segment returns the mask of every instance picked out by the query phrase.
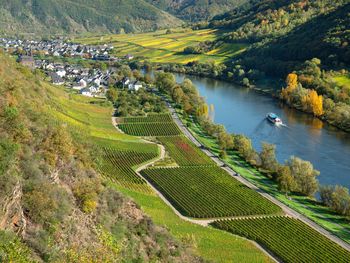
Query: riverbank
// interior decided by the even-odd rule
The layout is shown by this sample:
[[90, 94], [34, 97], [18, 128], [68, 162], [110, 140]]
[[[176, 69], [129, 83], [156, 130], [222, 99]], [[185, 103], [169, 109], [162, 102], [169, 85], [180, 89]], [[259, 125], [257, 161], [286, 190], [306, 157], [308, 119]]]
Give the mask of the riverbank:
[[[301, 214], [305, 216], [323, 228], [342, 239], [342, 240], [350, 244], [350, 229], [349, 222], [346, 218], [336, 214], [328, 208], [321, 205], [317, 201], [303, 196], [291, 194], [287, 197], [278, 190], [277, 184], [268, 178], [261, 172], [244, 161], [236, 151], [229, 151], [226, 158], [221, 160], [231, 168], [257, 187], [263, 190], [284, 204]], [[178, 115], [195, 138], [219, 158], [219, 153], [220, 151], [216, 139], [205, 134], [199, 125], [188, 118], [184, 118], [181, 111], [177, 110]]]
[[[285, 84], [284, 80], [276, 79], [270, 79], [262, 81], [263, 80], [257, 80], [255, 84], [244, 85], [242, 81], [238, 79], [230, 80], [228, 78], [221, 75], [214, 76], [211, 74], [206, 74], [202, 72], [191, 71], [186, 69], [183, 65], [175, 65], [180, 67], [181, 66], [182, 70], [174, 70], [174, 67], [167, 67], [167, 64], [155, 64], [158, 70], [160, 69], [169, 72], [179, 74], [184, 74], [198, 77], [209, 78], [211, 79], [225, 82], [242, 87], [243, 88], [248, 88], [257, 92], [273, 98], [289, 107], [319, 120], [340, 130], [345, 132], [350, 133], [350, 130], [339, 125], [338, 126], [336, 122], [332, 121], [324, 114], [320, 116], [316, 116], [306, 111], [301, 108], [294, 105], [288, 105], [281, 99], [280, 94], [281, 89]], [[265, 86], [265, 88], [262, 87]]]

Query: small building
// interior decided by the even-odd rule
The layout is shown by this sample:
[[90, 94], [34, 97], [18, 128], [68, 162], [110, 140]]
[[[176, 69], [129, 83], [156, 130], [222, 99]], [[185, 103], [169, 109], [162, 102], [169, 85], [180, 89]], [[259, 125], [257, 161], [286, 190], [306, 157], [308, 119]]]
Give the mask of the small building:
[[64, 83], [64, 82], [63, 78], [58, 75], [59, 74], [54, 73], [52, 74], [51, 75], [52, 83], [55, 85], [63, 85]]
[[128, 60], [131, 60], [135, 57], [133, 55], [129, 54], [128, 54], [124, 57]]
[[133, 82], [128, 85], [128, 89], [130, 90], [137, 91], [141, 88], [142, 88], [142, 83], [138, 81], [135, 81]]
[[74, 84], [73, 84], [72, 88], [76, 90], [80, 90], [86, 87], [87, 86], [87, 82], [83, 79], [80, 79], [79, 81]]
[[56, 74], [62, 78], [65, 77], [67, 72], [63, 69], [58, 69], [56, 72]]
[[124, 77], [121, 81], [122, 86], [124, 89], [124, 87], [129, 85], [130, 83], [130, 79], [128, 77]]
[[80, 93], [81, 95], [89, 97], [93, 97], [92, 93], [91, 93], [90, 89], [86, 88], [85, 88], [81, 90]]

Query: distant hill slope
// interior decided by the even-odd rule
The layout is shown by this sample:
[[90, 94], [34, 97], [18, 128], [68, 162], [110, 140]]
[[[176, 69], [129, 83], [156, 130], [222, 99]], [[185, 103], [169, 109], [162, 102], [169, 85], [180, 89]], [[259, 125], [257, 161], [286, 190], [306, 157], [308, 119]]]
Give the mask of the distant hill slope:
[[244, 3], [248, 2], [248, 0], [215, 0], [217, 1], [209, 0], [146, 0], [156, 6], [164, 10], [183, 20], [192, 22], [199, 21], [208, 20], [216, 15], [224, 13]]
[[103, 33], [108, 32], [118, 33], [123, 31], [129, 32], [153, 30], [165, 27], [172, 27], [180, 25], [181, 21], [168, 13], [161, 10], [143, 0], [130, 0], [126, 1], [120, 0], [104, 0], [100, 1], [88, 0], [76, 0], [72, 1], [66, 0], [14, 0], [8, 1], [4, 0], [0, 0], [0, 33], [28, 33], [39, 34], [70, 33], [99, 32]]
[[350, 65], [349, 57], [350, 27], [350, 0], [340, 0], [336, 1], [326, 0], [301, 1], [297, 0], [264, 0], [262, 1], [253, 1], [229, 12], [215, 17], [210, 23], [210, 27], [224, 29], [229, 31], [221, 40], [231, 43], [252, 43], [251, 47], [243, 54], [235, 59], [236, 63], [243, 65], [250, 69], [258, 69], [272, 76], [281, 77], [295, 69], [305, 61], [316, 57], [321, 59], [323, 65], [335, 68]]
[[327, 14], [321, 15], [295, 28], [287, 34], [274, 40], [263, 46], [251, 49], [245, 55], [245, 59], [250, 66], [253, 66], [254, 61], [258, 60], [263, 62], [256, 66], [262, 69], [270, 75], [284, 75], [294, 70], [302, 63], [315, 57], [321, 59], [323, 65], [329, 68], [339, 68], [350, 67], [350, 3], [343, 6], [339, 7], [334, 11]]

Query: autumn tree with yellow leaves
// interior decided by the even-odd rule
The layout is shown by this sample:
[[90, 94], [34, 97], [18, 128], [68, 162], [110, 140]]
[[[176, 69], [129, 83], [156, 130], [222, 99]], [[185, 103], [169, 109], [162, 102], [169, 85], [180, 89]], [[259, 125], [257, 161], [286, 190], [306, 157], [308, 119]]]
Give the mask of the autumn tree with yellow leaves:
[[318, 95], [317, 91], [312, 89], [313, 90], [304, 89], [298, 82], [298, 75], [294, 73], [289, 73], [286, 79], [286, 88], [283, 88], [280, 95], [281, 99], [286, 100], [287, 104], [292, 105], [295, 107], [314, 114], [316, 116], [320, 116], [324, 114], [323, 105], [323, 99], [322, 95]]
[[286, 83], [287, 87], [282, 89], [281, 94], [281, 98], [289, 103], [291, 102], [291, 95], [296, 88], [297, 88], [298, 84], [298, 78], [297, 74], [293, 73], [289, 73], [286, 79]]
[[322, 95], [318, 95], [317, 91], [313, 90], [308, 90], [308, 91], [307, 95], [302, 98], [302, 103], [304, 110], [309, 111], [307, 112], [312, 112], [315, 116], [319, 116], [323, 115], [324, 111], [323, 110], [323, 97]]

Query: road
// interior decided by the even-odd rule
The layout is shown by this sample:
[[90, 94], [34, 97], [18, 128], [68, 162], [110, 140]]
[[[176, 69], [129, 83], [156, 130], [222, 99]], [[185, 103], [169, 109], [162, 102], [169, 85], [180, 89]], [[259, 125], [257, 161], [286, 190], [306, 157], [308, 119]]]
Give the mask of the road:
[[252, 189], [256, 191], [263, 196], [275, 204], [282, 208], [282, 209], [286, 215], [300, 220], [322, 234], [347, 250], [350, 251], [350, 244], [344, 241], [303, 215], [292, 209], [269, 194], [256, 186], [244, 178], [229, 167], [210, 151], [204, 148], [204, 147], [192, 134], [185, 125], [181, 121], [173, 107], [168, 103], [169, 110], [174, 121], [178, 126], [183, 133], [198, 147], [214, 161], [219, 166], [237, 180]]

